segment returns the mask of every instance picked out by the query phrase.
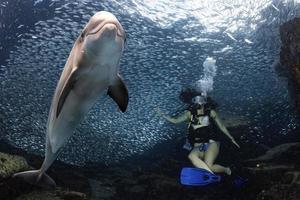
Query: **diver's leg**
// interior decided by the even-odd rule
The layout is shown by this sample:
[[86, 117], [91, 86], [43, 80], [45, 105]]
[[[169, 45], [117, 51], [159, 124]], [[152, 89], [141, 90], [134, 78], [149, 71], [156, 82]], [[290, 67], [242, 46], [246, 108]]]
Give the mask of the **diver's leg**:
[[204, 157], [204, 161], [207, 165], [213, 172], [220, 173], [225, 173], [229, 175], [231, 174], [231, 172], [230, 168], [225, 167], [214, 163], [219, 153], [219, 144], [216, 142], [211, 142], [213, 143], [209, 143], [208, 149], [205, 152]]
[[205, 169], [211, 172], [212, 172], [212, 171], [203, 160], [202, 160], [199, 158], [204, 156], [200, 154], [202, 154], [204, 153], [200, 151], [198, 147], [194, 147], [194, 149], [189, 153], [188, 157], [189, 159], [195, 167]]

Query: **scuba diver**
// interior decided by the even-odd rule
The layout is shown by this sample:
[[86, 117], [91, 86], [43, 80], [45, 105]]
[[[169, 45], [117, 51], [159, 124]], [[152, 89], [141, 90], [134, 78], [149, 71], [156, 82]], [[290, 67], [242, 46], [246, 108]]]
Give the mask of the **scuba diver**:
[[187, 140], [191, 146], [191, 150], [188, 156], [189, 159], [196, 168], [204, 169], [212, 173], [226, 173], [227, 175], [231, 175], [231, 170], [229, 167], [225, 167], [214, 163], [219, 153], [220, 143], [219, 139], [220, 135], [213, 131], [213, 127], [212, 124], [215, 123], [222, 133], [226, 135], [231, 141], [235, 145], [239, 148], [240, 147], [233, 137], [230, 134], [222, 122], [217, 113], [214, 109], [211, 98], [208, 97], [203, 93], [198, 94], [192, 98], [192, 105], [187, 109], [180, 115], [176, 117], [171, 117], [164, 114], [158, 109], [158, 114], [170, 122], [175, 124], [184, 122], [188, 122], [188, 135]]

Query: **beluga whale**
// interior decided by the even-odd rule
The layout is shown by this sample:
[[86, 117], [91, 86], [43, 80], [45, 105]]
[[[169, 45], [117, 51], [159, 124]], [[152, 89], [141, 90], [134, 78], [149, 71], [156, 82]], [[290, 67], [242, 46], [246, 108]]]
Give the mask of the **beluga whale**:
[[12, 177], [18, 177], [32, 184], [48, 188], [55, 188], [56, 184], [54, 180], [46, 174], [47, 170], [56, 159], [64, 146], [84, 117], [95, 103], [100, 94], [106, 91], [109, 96], [115, 101], [122, 112], [126, 111], [128, 103], [128, 92], [127, 88], [119, 74], [119, 64], [123, 52], [125, 39], [125, 32], [121, 24], [111, 12], [101, 11], [93, 15], [75, 42], [67, 60], [57, 85], [51, 105], [48, 118], [46, 136], [45, 158], [40, 169], [16, 173]]

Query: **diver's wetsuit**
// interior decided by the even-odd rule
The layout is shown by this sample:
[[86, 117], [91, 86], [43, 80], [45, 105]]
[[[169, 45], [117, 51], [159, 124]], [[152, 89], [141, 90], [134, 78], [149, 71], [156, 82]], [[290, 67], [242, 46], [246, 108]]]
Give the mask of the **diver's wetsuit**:
[[[219, 141], [219, 139], [218, 135], [214, 132], [212, 122], [212, 120], [210, 116], [211, 109], [205, 109], [204, 114], [197, 114], [197, 111], [191, 110], [191, 115], [192, 115], [188, 131], [188, 140], [193, 147], [195, 143], [200, 143], [200, 151], [205, 151], [208, 146], [209, 145], [204, 146], [202, 145], [210, 143], [210, 140], [217, 141], [215, 142]], [[201, 125], [201, 121], [200, 119], [201, 117], [203, 121], [204, 116], [208, 120], [204, 126], [194, 129], [194, 126]]]

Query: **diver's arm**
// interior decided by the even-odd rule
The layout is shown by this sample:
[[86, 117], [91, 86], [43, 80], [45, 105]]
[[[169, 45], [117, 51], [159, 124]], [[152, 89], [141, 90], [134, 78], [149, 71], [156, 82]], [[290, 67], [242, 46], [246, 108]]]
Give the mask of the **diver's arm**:
[[164, 114], [160, 111], [158, 111], [159, 114], [168, 121], [175, 124], [181, 123], [185, 121], [188, 121], [190, 119], [191, 115], [189, 111], [185, 111], [184, 113], [176, 117], [171, 117]]
[[235, 140], [231, 135], [227, 129], [224, 125], [221, 120], [218, 116], [216, 112], [217, 111], [211, 110], [210, 115], [214, 120], [219, 128], [232, 142], [234, 144], [239, 148], [240, 148], [240, 147]]

